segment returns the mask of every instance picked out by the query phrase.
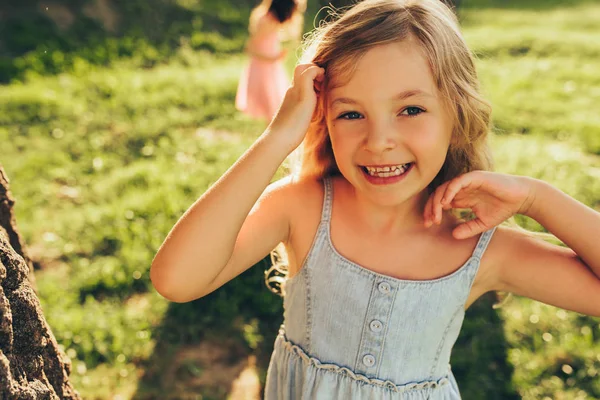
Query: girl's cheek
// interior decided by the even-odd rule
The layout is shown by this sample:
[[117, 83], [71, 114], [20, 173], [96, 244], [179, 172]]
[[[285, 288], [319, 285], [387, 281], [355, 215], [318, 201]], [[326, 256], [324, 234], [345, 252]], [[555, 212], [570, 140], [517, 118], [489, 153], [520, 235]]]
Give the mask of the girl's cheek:
[[424, 147], [429, 147], [436, 144], [439, 144], [444, 135], [442, 133], [441, 127], [437, 124], [427, 120], [423, 119], [424, 120], [414, 122], [406, 125], [405, 129], [411, 137], [413, 137], [418, 145]]
[[332, 130], [337, 138], [350, 139], [358, 137], [365, 129], [364, 124], [362, 124], [358, 121], [335, 121], [332, 127]]

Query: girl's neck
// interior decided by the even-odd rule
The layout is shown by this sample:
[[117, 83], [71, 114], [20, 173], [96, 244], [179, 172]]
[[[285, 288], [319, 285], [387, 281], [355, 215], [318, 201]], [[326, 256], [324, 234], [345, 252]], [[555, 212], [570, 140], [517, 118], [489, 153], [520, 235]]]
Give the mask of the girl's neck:
[[425, 230], [423, 216], [424, 206], [428, 198], [427, 193], [424, 192], [407, 200], [403, 203], [387, 207], [376, 204], [359, 192], [348, 182], [344, 179], [341, 179], [341, 184], [337, 186], [342, 192], [339, 197], [344, 198], [345, 207], [347, 212], [352, 214], [358, 223], [365, 228], [366, 233], [374, 235], [397, 235], [408, 234]]

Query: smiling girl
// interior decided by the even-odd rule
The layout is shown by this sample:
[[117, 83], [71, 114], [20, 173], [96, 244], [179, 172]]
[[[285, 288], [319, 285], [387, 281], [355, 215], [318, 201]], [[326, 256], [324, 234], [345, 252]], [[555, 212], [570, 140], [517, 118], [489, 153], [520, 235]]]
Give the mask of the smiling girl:
[[[365, 0], [317, 32], [307, 54], [309, 61], [296, 67], [293, 81], [274, 120], [258, 140], [178, 221], [155, 257], [150, 274], [157, 291], [172, 301], [185, 302], [207, 295], [252, 266], [283, 242], [289, 261], [284, 301], [284, 324], [277, 339], [268, 372], [265, 394], [267, 399], [460, 399], [460, 394], [449, 364], [452, 348], [462, 326], [465, 310], [486, 291], [508, 291], [583, 314], [600, 316], [600, 214], [541, 181], [525, 177], [492, 173], [487, 141], [491, 108], [480, 96], [473, 59], [461, 35], [453, 12], [438, 0]], [[554, 246], [515, 229], [497, 226], [517, 213], [535, 219], [569, 247]], [[302, 143], [303, 156], [298, 174], [269, 184], [280, 164]], [[452, 209], [471, 209], [474, 219], [461, 220]]]

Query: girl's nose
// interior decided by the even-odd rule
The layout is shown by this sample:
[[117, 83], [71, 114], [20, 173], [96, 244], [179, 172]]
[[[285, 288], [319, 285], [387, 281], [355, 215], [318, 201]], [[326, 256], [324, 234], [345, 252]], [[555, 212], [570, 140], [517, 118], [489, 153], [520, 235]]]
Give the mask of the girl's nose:
[[365, 146], [367, 150], [373, 153], [380, 153], [394, 148], [397, 144], [394, 129], [388, 124], [382, 123], [374, 124], [369, 125], [369, 130], [366, 135]]

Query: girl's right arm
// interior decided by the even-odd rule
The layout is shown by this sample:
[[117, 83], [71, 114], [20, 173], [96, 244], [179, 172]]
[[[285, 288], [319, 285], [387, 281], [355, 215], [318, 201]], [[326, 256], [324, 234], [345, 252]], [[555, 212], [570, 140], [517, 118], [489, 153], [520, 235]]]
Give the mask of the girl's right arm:
[[150, 272], [151, 279], [158, 292], [170, 301], [181, 302], [190, 301], [210, 293], [261, 260], [281, 242], [286, 240], [289, 229], [289, 213], [284, 202], [291, 189], [275, 184], [265, 190], [278, 168], [285, 159], [301, 142], [306, 132], [316, 105], [315, 82], [321, 82], [324, 70], [310, 63], [296, 67], [294, 79], [276, 116], [263, 134], [225, 174], [188, 209], [171, 230], [155, 257]]

